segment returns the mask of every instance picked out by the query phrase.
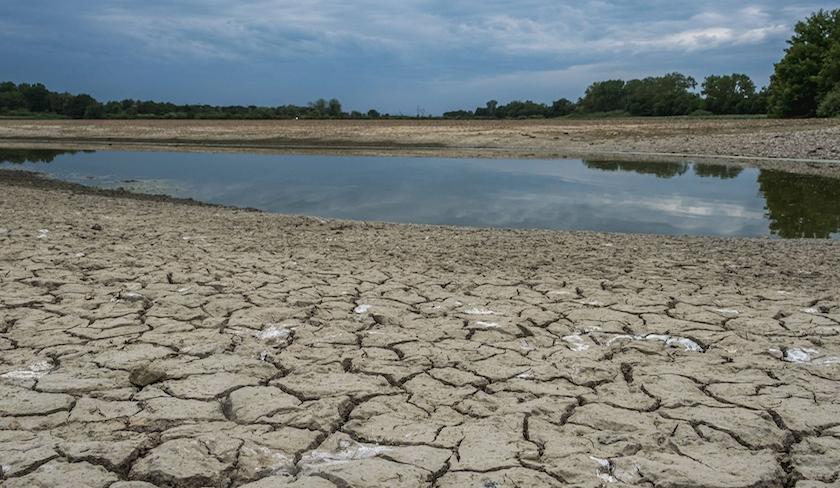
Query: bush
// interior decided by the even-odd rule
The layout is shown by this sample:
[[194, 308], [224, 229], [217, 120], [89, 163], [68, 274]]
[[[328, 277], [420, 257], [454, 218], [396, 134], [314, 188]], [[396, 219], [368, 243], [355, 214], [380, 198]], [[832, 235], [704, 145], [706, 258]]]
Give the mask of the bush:
[[707, 110], [699, 109], [698, 109], [689, 114], [690, 116], [699, 117], [706, 117], [716, 115], [712, 112]]
[[833, 90], [823, 97], [817, 109], [817, 115], [820, 117], [840, 117], [840, 83]]

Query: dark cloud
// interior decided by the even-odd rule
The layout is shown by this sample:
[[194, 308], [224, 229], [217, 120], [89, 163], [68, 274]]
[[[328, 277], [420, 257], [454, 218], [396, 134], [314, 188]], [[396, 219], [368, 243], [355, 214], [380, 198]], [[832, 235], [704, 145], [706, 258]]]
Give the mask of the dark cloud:
[[322, 96], [338, 96], [351, 108], [365, 109], [374, 105], [385, 111], [413, 113], [418, 104], [434, 114], [452, 107], [477, 105], [488, 99], [529, 98], [546, 101], [564, 96], [574, 98], [593, 80], [619, 76], [628, 77], [678, 70], [700, 77], [708, 73], [746, 71], [760, 84], [766, 83], [773, 63], [779, 59], [796, 20], [821, 7], [830, 8], [830, 2], [794, 3], [775, 0], [739, 5], [717, 0], [678, 4], [658, 0], [636, 1], [534, 1], [466, 0], [452, 3], [439, 0], [349, 0], [166, 1], [92, 0], [83, 3], [35, 0], [0, 4], [0, 53], [4, 60], [4, 74], [19, 80], [42, 80], [59, 89], [90, 92], [102, 98], [140, 97], [189, 102], [274, 104], [301, 103]]

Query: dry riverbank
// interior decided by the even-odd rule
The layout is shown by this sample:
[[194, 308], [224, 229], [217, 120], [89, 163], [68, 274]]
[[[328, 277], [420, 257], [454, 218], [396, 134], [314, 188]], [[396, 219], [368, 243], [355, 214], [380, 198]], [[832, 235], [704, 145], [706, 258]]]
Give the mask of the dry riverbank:
[[319, 220], [146, 199], [118, 198], [64, 184], [0, 178], [0, 487], [5, 488], [63, 486], [127, 488], [215, 486], [282, 487], [502, 487], [513, 486], [828, 487], [840, 478], [840, 242], [783, 241], [468, 229]]
[[[820, 171], [840, 172], [834, 165], [826, 169], [819, 161], [840, 161], [840, 120], [793, 120], [673, 118], [628, 118], [592, 120], [452, 121], [423, 120], [385, 121], [346, 120], [326, 121], [225, 121], [157, 120], [75, 121], [0, 120], [0, 142], [3, 146], [95, 149], [236, 150], [250, 150], [382, 155], [531, 158], [582, 157], [640, 159], [670, 159], [688, 157], [697, 160], [729, 158], [733, 161], [773, 169], [818, 165]], [[798, 166], [786, 159], [802, 160]]]

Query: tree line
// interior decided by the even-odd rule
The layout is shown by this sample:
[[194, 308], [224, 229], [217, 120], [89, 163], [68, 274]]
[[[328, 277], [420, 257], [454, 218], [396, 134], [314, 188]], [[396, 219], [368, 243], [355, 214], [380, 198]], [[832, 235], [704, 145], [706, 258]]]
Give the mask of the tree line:
[[31, 84], [25, 83], [1, 82], [0, 87], [0, 115], [11, 116], [60, 116], [79, 119], [126, 118], [217, 119], [292, 119], [296, 118], [315, 119], [338, 118], [375, 118], [384, 117], [377, 110], [371, 110], [364, 114], [357, 111], [344, 112], [340, 101], [334, 98], [329, 100], [319, 99], [305, 106], [287, 105], [274, 107], [254, 106], [221, 106], [186, 104], [179, 105], [174, 103], [127, 99], [119, 101], [100, 102], [90, 95], [53, 92], [41, 83]]
[[[494, 99], [474, 110], [456, 110], [443, 113], [444, 118], [546, 118], [585, 114], [611, 114], [640, 116], [731, 115], [765, 114], [775, 117], [840, 117], [840, 8], [829, 11], [821, 10], [797, 23], [782, 60], [776, 64], [769, 86], [758, 90], [747, 74], [710, 75], [699, 85], [691, 76], [675, 73], [626, 81], [618, 79], [595, 82], [587, 88], [584, 95], [576, 102], [563, 98], [548, 104], [531, 101], [513, 101], [503, 105]], [[305, 106], [287, 105], [274, 107], [248, 106], [179, 105], [171, 103], [128, 99], [103, 103], [89, 95], [52, 92], [42, 84], [3, 82], [0, 86], [0, 116], [60, 116], [74, 118], [169, 118], [224, 119], [365, 118], [396, 117], [373, 110], [344, 112], [338, 99], [319, 99]]]
[[692, 77], [677, 73], [671, 73], [666, 75], [626, 81], [617, 79], [597, 82], [590, 85], [582, 98], [575, 102], [562, 98], [548, 105], [531, 101], [514, 101], [502, 106], [495, 99], [472, 111], [460, 110], [444, 113], [445, 118], [522, 118], [533, 117], [544, 118], [559, 117], [577, 114], [612, 114], [640, 116], [651, 116], [704, 115], [767, 114], [767, 89], [757, 91], [754, 82], [745, 74], [736, 74], [707, 77], [703, 83], [701, 93], [696, 93], [697, 83]]

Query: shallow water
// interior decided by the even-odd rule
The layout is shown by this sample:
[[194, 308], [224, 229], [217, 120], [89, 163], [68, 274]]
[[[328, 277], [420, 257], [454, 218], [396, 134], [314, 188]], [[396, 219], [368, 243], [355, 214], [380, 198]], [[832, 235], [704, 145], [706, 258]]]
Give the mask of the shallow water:
[[60, 179], [95, 186], [165, 194], [216, 203], [259, 208], [267, 211], [349, 219], [491, 227], [565, 229], [691, 235], [806, 237], [840, 239], [840, 179], [707, 164], [556, 160], [503, 160], [389, 157], [357, 157], [147, 152], [78, 152], [0, 149], [0, 168], [16, 168], [44, 172]]

